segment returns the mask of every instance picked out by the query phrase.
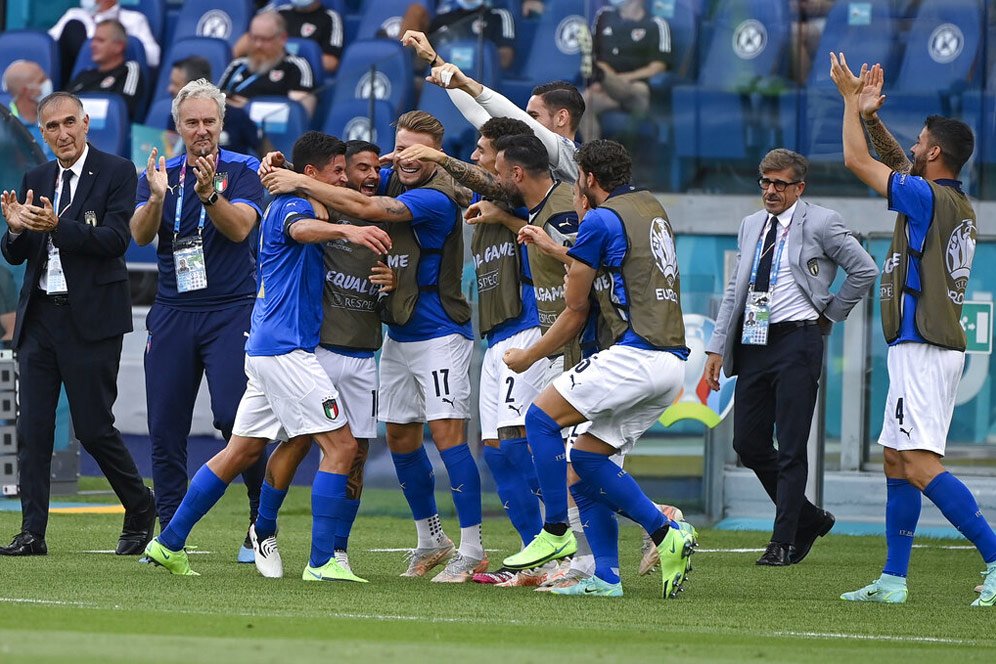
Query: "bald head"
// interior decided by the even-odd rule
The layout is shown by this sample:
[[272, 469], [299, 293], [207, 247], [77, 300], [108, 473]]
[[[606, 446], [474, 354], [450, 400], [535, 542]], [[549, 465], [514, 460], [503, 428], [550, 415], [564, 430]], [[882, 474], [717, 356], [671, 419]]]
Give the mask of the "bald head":
[[15, 98], [23, 94], [25, 87], [33, 85], [40, 85], [47, 77], [41, 66], [34, 62], [25, 60], [16, 60], [9, 65], [3, 75], [4, 84], [10, 94]]
[[249, 31], [250, 45], [249, 55], [251, 67], [255, 70], [264, 65], [278, 61], [283, 57], [288, 35], [285, 20], [277, 12], [268, 11], [256, 15], [251, 22]]

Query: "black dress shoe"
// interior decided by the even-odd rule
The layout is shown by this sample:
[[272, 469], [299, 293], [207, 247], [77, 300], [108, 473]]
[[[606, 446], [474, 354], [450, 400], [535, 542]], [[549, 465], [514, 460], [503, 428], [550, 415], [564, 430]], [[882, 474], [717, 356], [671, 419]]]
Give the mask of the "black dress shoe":
[[145, 507], [140, 510], [126, 511], [122, 531], [115, 551], [116, 555], [137, 555], [143, 553], [146, 547], [153, 537], [156, 517], [156, 507], [153, 492], [148, 490], [148, 501]]
[[788, 566], [792, 564], [791, 557], [794, 551], [794, 546], [771, 541], [768, 545], [765, 551], [762, 555], [756, 562], [757, 565], [768, 566]]
[[816, 539], [825, 535], [835, 526], [835, 516], [829, 512], [821, 510], [822, 518], [816, 521], [815, 524], [804, 529], [800, 528], [797, 533], [791, 562], [794, 564], [800, 563], [809, 553]]
[[47, 555], [47, 546], [43, 537], [39, 537], [27, 531], [23, 531], [15, 536], [9, 546], [4, 547], [0, 547], [0, 555], [11, 556], [38, 556]]

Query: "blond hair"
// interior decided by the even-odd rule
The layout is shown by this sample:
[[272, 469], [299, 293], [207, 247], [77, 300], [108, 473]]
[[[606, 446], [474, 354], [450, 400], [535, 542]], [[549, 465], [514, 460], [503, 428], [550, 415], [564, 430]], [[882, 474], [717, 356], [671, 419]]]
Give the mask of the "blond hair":
[[424, 111], [418, 110], [414, 110], [405, 113], [398, 117], [393, 126], [397, 129], [404, 129], [414, 133], [424, 134], [432, 136], [437, 147], [442, 145], [442, 141], [444, 136], [444, 128], [440, 121], [432, 115]]

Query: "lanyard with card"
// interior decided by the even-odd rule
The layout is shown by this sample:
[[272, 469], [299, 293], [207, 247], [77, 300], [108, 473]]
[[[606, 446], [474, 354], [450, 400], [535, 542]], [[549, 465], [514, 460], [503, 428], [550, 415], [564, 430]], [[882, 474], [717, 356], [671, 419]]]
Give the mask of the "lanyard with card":
[[[772, 260], [768, 291], [754, 291], [759, 265], [764, 253], [763, 248], [765, 232], [763, 231], [756, 247], [745, 308], [741, 342], [744, 345], [766, 345], [768, 340], [770, 320], [770, 305], [771, 295], [777, 281], [781, 258], [788, 236], [791, 221], [782, 233]], [[768, 250], [776, 248], [772, 246]]]
[[[68, 287], [61, 261], [61, 254], [52, 241], [51, 236], [47, 236], [47, 258], [45, 292], [49, 294], [64, 294], [68, 292]], [[71, 203], [67, 203], [65, 208], [60, 209], [62, 192], [60, 185], [60, 178], [61, 169], [57, 169], [54, 202], [53, 206], [59, 216], [65, 213]]]
[[207, 279], [202, 234], [205, 223], [206, 209], [201, 205], [196, 237], [195, 235], [179, 238], [184, 192], [187, 162], [184, 158], [180, 169], [174, 222], [173, 251], [177, 288], [178, 293], [184, 293], [203, 289], [207, 287]]

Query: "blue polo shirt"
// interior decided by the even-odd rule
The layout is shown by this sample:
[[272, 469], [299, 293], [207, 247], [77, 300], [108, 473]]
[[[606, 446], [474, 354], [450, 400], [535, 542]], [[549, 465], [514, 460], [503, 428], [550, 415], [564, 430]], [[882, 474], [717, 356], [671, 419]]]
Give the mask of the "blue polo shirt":
[[[157, 258], [159, 273], [156, 303], [184, 310], [210, 310], [240, 305], [252, 301], [256, 291], [254, 248], [254, 235], [239, 243], [233, 242], [216, 229], [195, 191], [196, 176], [191, 166], [186, 169], [178, 237], [196, 236], [201, 212], [205, 210], [202, 236], [207, 278], [207, 288], [181, 294], [177, 292], [173, 251], [173, 241], [181, 165], [186, 158], [185, 153], [167, 161], [168, 188], [163, 206], [163, 215], [158, 234]], [[232, 203], [245, 203], [254, 209], [258, 215], [262, 215], [263, 189], [257, 173], [259, 162], [256, 158], [221, 149], [215, 176], [222, 195]], [[145, 205], [150, 195], [148, 180], [144, 171], [139, 178], [136, 196], [136, 210]]]
[[252, 314], [250, 331], [245, 354], [252, 356], [273, 356], [286, 354], [296, 350], [313, 352], [319, 342], [323, 312], [322, 303], [325, 273], [322, 245], [318, 243], [304, 244], [295, 241], [290, 235], [290, 227], [299, 220], [315, 218], [314, 210], [308, 201], [293, 195], [279, 195], [270, 203], [260, 224], [258, 258], [256, 273], [259, 286]]
[[[889, 180], [888, 197], [889, 209], [906, 215], [906, 231], [910, 248], [921, 249], [934, 216], [934, 194], [928, 182], [923, 177], [893, 173]], [[904, 292], [902, 306], [902, 317], [898, 336], [890, 345], [908, 342], [919, 343], [927, 343], [917, 330], [915, 322], [918, 299], [912, 295]], [[908, 260], [906, 286], [920, 292], [921, 286], [920, 263], [915, 260]], [[961, 183], [956, 180], [939, 179], [933, 182], [938, 185], [954, 187], [960, 191]]]
[[[596, 270], [602, 267], [617, 268], [622, 266], [628, 247], [627, 237], [622, 222], [614, 212], [602, 207], [588, 211], [580, 225], [575, 245], [568, 250], [568, 255]], [[660, 348], [651, 344], [637, 335], [630, 326], [616, 344], [649, 350], [667, 350], [685, 361], [690, 351], [686, 348]], [[621, 271], [609, 272], [613, 281], [612, 288], [613, 299], [622, 308], [629, 308], [628, 291]], [[609, 197], [634, 191], [633, 187], [628, 185], [615, 189]]]

